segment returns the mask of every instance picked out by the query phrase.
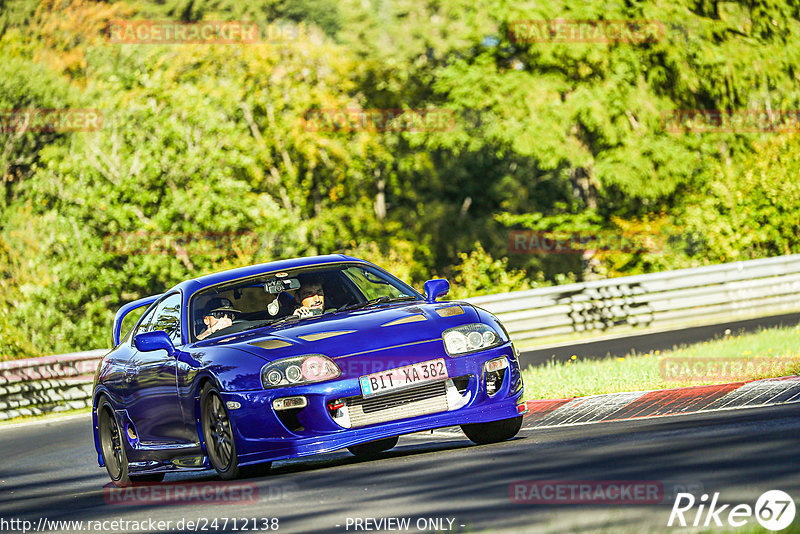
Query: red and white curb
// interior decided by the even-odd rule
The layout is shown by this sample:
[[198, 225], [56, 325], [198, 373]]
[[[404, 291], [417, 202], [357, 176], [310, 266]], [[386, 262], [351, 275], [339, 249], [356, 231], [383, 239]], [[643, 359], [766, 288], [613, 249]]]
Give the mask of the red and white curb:
[[800, 401], [800, 375], [752, 381], [651, 391], [598, 395], [568, 399], [548, 400], [535, 400], [527, 402], [528, 413], [524, 417], [523, 428], [555, 427], [642, 418], [689, 414], [703, 412], [738, 408], [767, 406]]

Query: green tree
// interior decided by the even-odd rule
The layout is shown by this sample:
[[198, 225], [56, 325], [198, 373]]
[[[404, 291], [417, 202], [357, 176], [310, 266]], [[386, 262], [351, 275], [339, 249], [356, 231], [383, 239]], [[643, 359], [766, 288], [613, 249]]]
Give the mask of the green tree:
[[691, 198], [682, 214], [689, 230], [699, 236], [703, 255], [708, 263], [715, 263], [800, 253], [800, 186], [796, 178], [800, 172], [800, 137], [796, 134], [780, 134], [756, 143], [754, 152], [748, 157], [731, 165], [719, 164], [715, 178]]

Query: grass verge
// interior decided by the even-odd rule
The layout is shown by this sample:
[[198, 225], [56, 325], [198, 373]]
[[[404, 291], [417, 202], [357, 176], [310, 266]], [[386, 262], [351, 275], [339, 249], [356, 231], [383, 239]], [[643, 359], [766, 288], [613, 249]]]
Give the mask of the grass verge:
[[568, 362], [551, 362], [541, 367], [529, 367], [522, 372], [525, 385], [525, 399], [557, 399], [611, 393], [661, 389], [733, 382], [800, 374], [800, 324], [794, 327], [765, 329], [750, 334], [726, 332], [724, 337], [693, 345], [683, 345], [671, 351], [655, 351], [645, 354], [629, 354], [623, 357], [588, 360], [579, 360], [576, 355]]

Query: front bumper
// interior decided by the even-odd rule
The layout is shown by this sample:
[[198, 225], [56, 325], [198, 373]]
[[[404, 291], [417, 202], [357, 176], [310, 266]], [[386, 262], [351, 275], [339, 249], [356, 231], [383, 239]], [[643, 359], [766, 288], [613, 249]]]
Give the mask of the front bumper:
[[[392, 420], [355, 428], [343, 428], [334, 418], [328, 404], [340, 399], [360, 397], [361, 391], [357, 375], [347, 376], [328, 382], [297, 387], [231, 393], [223, 391], [222, 396], [229, 408], [240, 465], [298, 457], [327, 452], [378, 439], [426, 430], [469, 423], [489, 422], [518, 416], [517, 406], [522, 395], [522, 382], [516, 357], [511, 342], [492, 349], [458, 357], [434, 354], [419, 361], [445, 357], [449, 377], [469, 377], [463, 392], [463, 401], [454, 409]], [[301, 395], [307, 398], [307, 405], [296, 413], [295, 424], [290, 430], [272, 408], [273, 399]], [[509, 363], [502, 383], [493, 395], [487, 394], [484, 367], [485, 362], [505, 355]]]

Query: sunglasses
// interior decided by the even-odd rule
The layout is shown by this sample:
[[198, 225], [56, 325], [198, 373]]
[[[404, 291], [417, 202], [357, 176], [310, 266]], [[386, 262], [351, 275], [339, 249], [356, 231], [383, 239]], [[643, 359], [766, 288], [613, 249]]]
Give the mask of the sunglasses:
[[324, 290], [320, 287], [316, 288], [305, 288], [299, 292], [300, 299], [304, 299], [307, 297], [315, 295], [320, 295], [320, 296], [324, 295]]
[[232, 319], [234, 318], [234, 314], [231, 312], [220, 311], [216, 311], [210, 313], [211, 316], [217, 319], [221, 319], [225, 317], [228, 317]]

